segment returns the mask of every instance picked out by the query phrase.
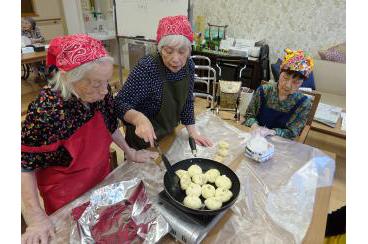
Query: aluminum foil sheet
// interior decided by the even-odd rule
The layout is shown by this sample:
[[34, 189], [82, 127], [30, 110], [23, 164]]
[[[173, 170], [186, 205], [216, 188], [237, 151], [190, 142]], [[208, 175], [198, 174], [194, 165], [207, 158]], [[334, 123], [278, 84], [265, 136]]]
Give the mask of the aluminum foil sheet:
[[[158, 193], [163, 189], [163, 177], [164, 173], [153, 161], [145, 163], [127, 163], [120, 166], [110, 173], [103, 182], [74, 201], [68, 204], [51, 215], [52, 220], [56, 228], [56, 239], [52, 240], [52, 243], [97, 243], [91, 238], [91, 226], [97, 223], [103, 211], [112, 207], [117, 207], [136, 191], [142, 181], [144, 183], [145, 195], [130, 205], [130, 211], [123, 211], [122, 217], [118, 220], [123, 221], [133, 220], [128, 224], [141, 225], [141, 228], [136, 228], [137, 241], [132, 243], [157, 243], [162, 237], [168, 233], [170, 229], [168, 224], [164, 218], [158, 213], [155, 207]], [[86, 207], [78, 221], [73, 220], [73, 212], [80, 207]]]
[[144, 186], [142, 181], [135, 178], [128, 181], [124, 181], [105, 186], [94, 191], [90, 197], [90, 201], [77, 207], [72, 210], [73, 217], [76, 222], [75, 227], [79, 230], [71, 232], [70, 243], [123, 243], [142, 242], [146, 237], [151, 227], [155, 224], [155, 220], [159, 213], [155, 210], [147, 197]]
[[[197, 157], [204, 158], [213, 159], [218, 150], [218, 143], [222, 140], [228, 142], [230, 146], [228, 151], [228, 155], [224, 159], [223, 164], [228, 165], [244, 151], [246, 141], [251, 137], [250, 133], [244, 132], [230, 125], [220, 118], [216, 116], [211, 111], [207, 111], [196, 117], [196, 127], [201, 135], [204, 135], [214, 142], [214, 147], [203, 147], [197, 144]], [[178, 162], [185, 159], [193, 158], [189, 144], [187, 130], [184, 128], [178, 135], [170, 149], [166, 154], [170, 162]]]

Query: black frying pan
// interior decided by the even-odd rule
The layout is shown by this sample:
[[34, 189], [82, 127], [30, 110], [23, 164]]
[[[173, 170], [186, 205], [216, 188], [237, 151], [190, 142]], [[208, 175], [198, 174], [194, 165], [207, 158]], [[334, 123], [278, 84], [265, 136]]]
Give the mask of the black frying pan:
[[235, 202], [239, 194], [240, 190], [240, 183], [239, 179], [235, 173], [228, 167], [220, 163], [213, 160], [201, 158], [193, 158], [189, 159], [183, 160], [175, 164], [171, 165], [171, 168], [174, 172], [180, 169], [187, 170], [191, 165], [196, 164], [202, 168], [203, 172], [213, 168], [218, 169], [222, 175], [226, 175], [232, 182], [232, 187], [230, 190], [232, 191], [233, 195], [231, 199], [223, 204], [221, 208], [217, 210], [210, 210], [206, 208], [198, 209], [192, 209], [187, 207], [182, 203], [186, 195], [185, 191], [180, 188], [180, 184], [177, 180], [175, 181], [170, 177], [170, 173], [166, 172], [164, 176], [164, 184], [165, 190], [170, 199], [172, 203], [180, 209], [188, 213], [199, 215], [215, 215], [219, 213], [232, 206]]

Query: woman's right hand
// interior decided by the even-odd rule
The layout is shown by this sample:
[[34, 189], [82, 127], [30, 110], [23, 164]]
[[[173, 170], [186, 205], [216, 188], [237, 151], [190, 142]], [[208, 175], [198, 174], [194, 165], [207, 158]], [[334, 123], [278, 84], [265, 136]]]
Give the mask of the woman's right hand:
[[51, 238], [55, 238], [55, 229], [54, 225], [48, 216], [44, 213], [40, 213], [39, 215], [35, 216], [32, 217], [32, 221], [31, 222], [28, 226], [25, 233], [22, 236], [22, 244], [45, 244], [49, 243], [50, 239]]
[[154, 147], [154, 142], [157, 138], [153, 127], [150, 121], [145, 115], [141, 114], [140, 114], [134, 123], [136, 127], [135, 132], [137, 136], [141, 138], [146, 142], [148, 143], [149, 142], [151, 147]]

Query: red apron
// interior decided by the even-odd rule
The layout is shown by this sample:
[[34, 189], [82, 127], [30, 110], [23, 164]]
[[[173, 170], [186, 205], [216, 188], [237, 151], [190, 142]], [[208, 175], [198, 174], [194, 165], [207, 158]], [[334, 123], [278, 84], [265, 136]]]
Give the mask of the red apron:
[[101, 112], [96, 112], [92, 119], [78, 129], [71, 137], [66, 140], [55, 143], [55, 146], [63, 145], [74, 159], [68, 167], [57, 166], [53, 166], [38, 170], [36, 173], [38, 188], [44, 201], [45, 210], [48, 215], [75, 199], [101, 182], [109, 173], [111, 169], [109, 162], [109, 150], [112, 139], [111, 135], [106, 126]]

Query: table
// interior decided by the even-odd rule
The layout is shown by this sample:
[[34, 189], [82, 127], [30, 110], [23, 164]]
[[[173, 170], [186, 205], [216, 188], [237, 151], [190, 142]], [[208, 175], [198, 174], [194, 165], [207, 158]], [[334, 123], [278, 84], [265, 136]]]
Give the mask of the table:
[[[339, 138], [346, 139], [346, 131], [342, 130], [341, 127], [342, 120], [341, 117], [340, 117], [335, 127], [333, 128], [322, 123], [315, 121], [312, 122], [311, 129], [326, 134], [334, 136]], [[327, 104], [339, 107], [343, 108], [343, 112], [346, 112], [346, 97], [344, 96], [331, 94], [324, 92], [318, 91], [321, 95], [321, 102]]]
[[46, 61], [47, 51], [42, 51], [40, 52], [36, 52], [21, 54], [21, 63], [24, 64], [29, 64], [37, 62]]
[[[305, 237], [303, 243], [323, 243], [325, 229], [330, 196], [331, 192], [331, 187], [322, 187], [316, 189], [314, 206], [313, 209], [313, 213], [310, 226], [309, 227]], [[216, 226], [211, 231], [208, 236], [204, 239], [203, 243], [213, 243], [213, 241], [222, 229], [225, 223], [230, 219], [232, 215], [232, 211], [228, 211]], [[163, 151], [166, 153], [173, 143], [176, 137], [176, 135], [184, 127], [180, 125], [175, 130], [175, 132], [162, 139], [160, 145]], [[244, 159], [243, 153], [230, 162], [229, 167], [234, 170], [239, 167], [239, 163]], [[250, 128], [243, 126], [232, 120], [228, 120], [227, 122], [234, 126], [243, 131], [249, 131]], [[166, 235], [159, 243], [177, 243], [170, 235]], [[203, 111], [203, 109], [198, 109], [197, 106], [196, 113]]]
[[317, 121], [313, 121], [311, 125], [311, 129], [317, 131], [327, 134], [337, 137], [341, 138], [346, 139], [346, 131], [342, 130], [341, 128], [342, 122], [342, 118], [340, 117], [337, 122], [336, 127], [333, 128]]
[[21, 54], [21, 62], [23, 71], [22, 75], [22, 79], [26, 80], [29, 77], [31, 70], [30, 64], [40, 62], [46, 61], [47, 51], [44, 51], [40, 52], [36, 52]]
[[[326, 225], [329, 204], [332, 187], [325, 187], [317, 188], [315, 196], [315, 200], [312, 219], [311, 223], [302, 243], [307, 244], [323, 243]], [[209, 234], [205, 239], [203, 243], [212, 243], [216, 236], [221, 230], [225, 222], [231, 217], [232, 214], [229, 210], [220, 221]], [[222, 114], [220, 111], [220, 117], [224, 119], [228, 123], [241, 130], [247, 132], [251, 129], [242, 125], [238, 122], [234, 121], [232, 114], [224, 112]], [[168, 150], [174, 141], [174, 136], [169, 136], [171, 137], [164, 138], [161, 144], [164, 151]], [[239, 164], [244, 157], [242, 154], [240, 157], [233, 161], [230, 166], [233, 170], [237, 168]], [[169, 234], [163, 238], [162, 243], [176, 243], [174, 239]], [[199, 114], [205, 110], [204, 106], [195, 106], [195, 114]], [[336, 155], [332, 153], [326, 152], [331, 158], [335, 159]], [[199, 100], [200, 99], [196, 100], [196, 105], [201, 102], [204, 103], [203, 99]]]
[[[315, 197], [315, 201], [312, 219], [309, 227], [305, 237], [303, 243], [308, 244], [323, 243], [328, 211], [329, 203], [331, 192], [332, 187], [323, 187], [317, 189]], [[233, 213], [229, 210], [220, 221], [209, 234], [204, 240], [203, 243], [212, 243], [216, 236], [221, 230], [225, 223], [227, 222]], [[236, 127], [241, 130], [249, 132], [250, 128], [244, 126], [230, 119], [232, 115], [223, 114], [224, 119], [230, 124]], [[172, 134], [162, 140], [160, 144], [162, 148], [165, 152], [169, 149], [175, 138]], [[242, 154], [240, 157], [239, 157], [231, 163], [230, 167], [234, 170], [239, 166], [239, 164], [244, 157]], [[167, 235], [162, 239], [161, 243], [177, 243], [171, 235]], [[175, 130], [177, 134], [182, 127], [181, 126]], [[335, 155], [329, 153], [329, 156], [335, 158]], [[204, 110], [201, 109], [197, 109], [196, 112], [200, 112]]]

